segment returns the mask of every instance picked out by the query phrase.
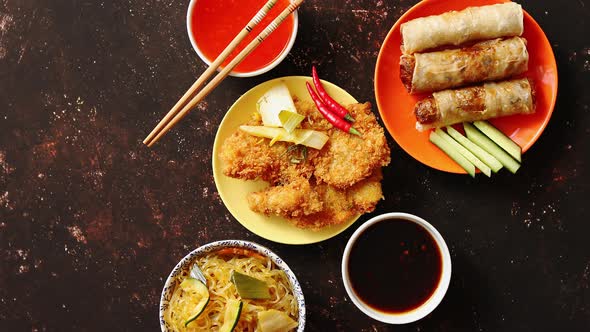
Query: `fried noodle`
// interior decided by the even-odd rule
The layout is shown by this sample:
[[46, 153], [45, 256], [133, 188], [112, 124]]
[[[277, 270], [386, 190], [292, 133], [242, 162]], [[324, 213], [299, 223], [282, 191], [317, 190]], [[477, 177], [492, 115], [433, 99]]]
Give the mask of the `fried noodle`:
[[[165, 319], [175, 331], [218, 331], [223, 324], [224, 315], [226, 308], [226, 304], [229, 299], [237, 299], [243, 301], [243, 306], [239, 321], [234, 331], [242, 331], [247, 332], [256, 330], [257, 322], [257, 312], [272, 309], [284, 312], [296, 321], [298, 320], [298, 305], [285, 272], [274, 265], [270, 258], [266, 257], [225, 256], [213, 253], [198, 258], [195, 262], [201, 269], [207, 280], [207, 285], [210, 295], [210, 300], [203, 313], [186, 327], [184, 325], [187, 316], [183, 313], [194, 303], [183, 297], [182, 291], [175, 291], [168, 307], [164, 315]], [[267, 283], [271, 297], [265, 300], [257, 299], [244, 299], [240, 298], [234, 285], [230, 279], [232, 270], [239, 272], [264, 281]]]

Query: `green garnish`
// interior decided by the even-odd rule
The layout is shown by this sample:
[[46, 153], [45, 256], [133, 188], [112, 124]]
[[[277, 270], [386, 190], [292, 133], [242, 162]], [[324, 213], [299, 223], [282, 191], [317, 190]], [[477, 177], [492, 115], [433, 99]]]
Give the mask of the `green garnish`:
[[[308, 151], [307, 147], [303, 145], [299, 145], [295, 144], [288, 147], [279, 157], [281, 157], [287, 153], [290, 158], [290, 162], [295, 164], [299, 164], [302, 162], [306, 163], [308, 156]], [[296, 155], [295, 152], [299, 152]]]
[[288, 133], [284, 128], [278, 128], [262, 126], [249, 126], [243, 125], [238, 128], [244, 132], [254, 136], [272, 139], [280, 135], [281, 137], [277, 140], [281, 141], [303, 145], [319, 150], [323, 147], [330, 137], [322, 132], [309, 129], [294, 129], [292, 133]]
[[297, 144], [293, 145], [292, 145], [287, 148], [279, 157], [281, 157], [286, 154], [290, 153], [300, 147], [298, 146], [300, 145], [295, 145]]
[[283, 128], [284, 128], [289, 134], [293, 132], [293, 131], [305, 118], [306, 117], [302, 115], [297, 113], [286, 110], [281, 110], [283, 111], [280, 111], [278, 116]]
[[[307, 160], [307, 147], [302, 145], [295, 145], [299, 147], [299, 154], [295, 156], [291, 159], [291, 162], [294, 163], [306, 162]], [[296, 162], [294, 161], [295, 159], [296, 161]]]
[[269, 299], [270, 295], [268, 285], [263, 281], [258, 279], [241, 273], [234, 270], [232, 270], [231, 275], [231, 280], [234, 284], [240, 297], [246, 299]]

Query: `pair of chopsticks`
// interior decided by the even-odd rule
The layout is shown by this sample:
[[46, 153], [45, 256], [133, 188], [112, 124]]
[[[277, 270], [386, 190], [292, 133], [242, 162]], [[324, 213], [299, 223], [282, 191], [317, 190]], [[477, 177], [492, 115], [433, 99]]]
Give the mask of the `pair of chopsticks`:
[[150, 147], [183, 118], [186, 114], [219, 85], [220, 82], [250, 53], [258, 46], [294, 11], [302, 4], [303, 0], [292, 0], [288, 7], [282, 11], [279, 15], [226, 66], [199, 92], [194, 96], [197, 90], [207, 81], [223, 62], [235, 49], [238, 45], [267, 14], [271, 8], [275, 5], [278, 0], [269, 0], [230, 43], [197, 80], [158, 124], [144, 140], [143, 143]]

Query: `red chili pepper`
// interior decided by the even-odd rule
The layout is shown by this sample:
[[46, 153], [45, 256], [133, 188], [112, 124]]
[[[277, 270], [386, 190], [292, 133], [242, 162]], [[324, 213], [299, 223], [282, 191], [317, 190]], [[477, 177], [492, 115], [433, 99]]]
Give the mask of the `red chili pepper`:
[[334, 113], [340, 117], [353, 123], [355, 120], [349, 113], [347, 109], [346, 109], [334, 100], [325, 90], [320, 80], [316, 70], [315, 66], [312, 66], [312, 74], [314, 85], [316, 89], [318, 94], [323, 102], [329, 108], [332, 113]]
[[336, 114], [332, 113], [322, 101], [313, 89], [309, 82], [306, 83], [307, 88], [311, 97], [321, 114], [333, 125], [337, 128], [342, 130], [348, 133], [353, 134], [360, 136], [360, 133], [356, 129], [352, 127], [352, 124], [337, 116]]

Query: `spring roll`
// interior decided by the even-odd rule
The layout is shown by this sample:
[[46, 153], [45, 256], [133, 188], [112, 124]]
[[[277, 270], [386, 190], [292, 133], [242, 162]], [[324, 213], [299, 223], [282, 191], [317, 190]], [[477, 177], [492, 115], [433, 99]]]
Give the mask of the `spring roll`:
[[413, 94], [417, 93], [430, 92], [463, 86], [468, 84], [486, 81], [501, 80], [527, 71], [529, 57], [526, 46], [526, 39], [519, 37], [513, 37], [505, 40], [498, 39], [482, 42], [466, 48], [427, 53], [417, 53], [413, 55], [402, 55], [400, 59], [400, 77], [409, 92]]
[[469, 7], [461, 11], [451, 11], [443, 14], [414, 19], [401, 25], [402, 44], [402, 51], [406, 54], [411, 54], [436, 47], [448, 45], [459, 45], [469, 41], [506, 37], [519, 36], [523, 33], [523, 13], [521, 5], [511, 2], [478, 7]]
[[468, 122], [518, 114], [530, 114], [535, 112], [534, 103], [534, 89], [529, 79], [523, 78], [495, 83], [491, 83], [459, 89], [435, 92], [432, 96], [418, 102], [415, 107], [414, 111], [416, 118], [416, 129], [420, 131], [433, 128], [437, 128], [458, 123]]

